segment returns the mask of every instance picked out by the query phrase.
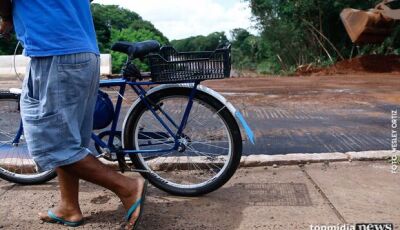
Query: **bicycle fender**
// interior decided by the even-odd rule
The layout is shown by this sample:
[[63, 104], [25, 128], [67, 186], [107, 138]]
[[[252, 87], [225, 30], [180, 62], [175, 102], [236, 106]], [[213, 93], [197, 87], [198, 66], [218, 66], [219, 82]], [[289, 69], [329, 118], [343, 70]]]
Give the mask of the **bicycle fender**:
[[[245, 131], [246, 135], [252, 144], [255, 144], [255, 138], [254, 133], [243, 116], [240, 111], [233, 106], [226, 98], [219, 93], [205, 86], [201, 85], [200, 85], [196, 88], [200, 91], [203, 92], [212, 96], [221, 102], [231, 113], [242, 126]], [[184, 84], [170, 84], [162, 85], [155, 87], [151, 89], [147, 92], [147, 96], [158, 91], [170, 88], [193, 88], [195, 84], [191, 83], [186, 83]], [[126, 114], [130, 114], [130, 113], [141, 100], [137, 99], [131, 107], [128, 113]], [[125, 120], [126, 121], [127, 117]]]
[[21, 94], [22, 93], [22, 89], [16, 88], [11, 88], [9, 89], [10, 93], [17, 94]]

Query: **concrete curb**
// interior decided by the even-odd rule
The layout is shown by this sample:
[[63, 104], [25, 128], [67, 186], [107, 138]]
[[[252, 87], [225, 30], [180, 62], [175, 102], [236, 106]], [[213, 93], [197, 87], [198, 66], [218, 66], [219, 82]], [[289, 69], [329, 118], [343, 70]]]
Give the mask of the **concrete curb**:
[[347, 155], [342, 153], [320, 153], [306, 154], [303, 153], [299, 154], [275, 155], [254, 155], [246, 156], [242, 157], [241, 163], [241, 167], [256, 167], [261, 166], [284, 165], [292, 165], [310, 163], [316, 163], [329, 161], [330, 162], [344, 161], [348, 161], [349, 159]]
[[337, 152], [333, 153], [314, 153], [306, 154], [302, 153], [298, 154], [274, 155], [254, 155], [246, 156], [242, 157], [241, 163], [241, 167], [254, 167], [261, 166], [284, 165], [291, 165], [313, 163], [329, 162], [352, 161], [367, 161], [382, 160], [386, 160], [395, 155], [400, 155], [400, 151], [396, 151], [396, 152], [384, 150], [385, 151], [373, 151], [351, 152], [341, 153]]
[[[276, 155], [255, 155], [243, 156], [241, 159], [240, 167], [255, 167], [281, 165], [293, 165], [314, 163], [333, 162], [360, 161], [371, 161], [386, 160], [390, 159], [393, 155], [400, 155], [400, 151], [395, 152], [386, 150], [380, 151], [373, 151], [351, 152], [342, 153], [338, 152], [330, 153], [311, 153], [307, 154], [303, 153], [296, 154]], [[114, 168], [118, 169], [118, 164], [115, 162], [110, 162], [103, 159], [101, 161], [106, 164]], [[182, 164], [187, 164], [187, 162], [182, 162]]]
[[[276, 155], [254, 155], [244, 156], [241, 158], [240, 167], [251, 167], [289, 165], [308, 164], [312, 163], [333, 162], [358, 161], [368, 161], [387, 160], [395, 155], [400, 156], [400, 151], [396, 151], [396, 152], [384, 150], [385, 151], [373, 151], [353, 152], [341, 153], [337, 152], [331, 153], [311, 153], [307, 154], [303, 153], [296, 154]], [[175, 165], [179, 164], [186, 165], [189, 163], [183, 159], [178, 162], [180, 163], [166, 161], [162, 164], [154, 165], [162, 170], [167, 170], [172, 167], [167, 164], [171, 163]], [[16, 161], [12, 159], [2, 159], [3, 166], [20, 168], [22, 166], [11, 163]], [[118, 163], [108, 161], [100, 157], [100, 161], [114, 169], [119, 169]], [[23, 166], [31, 170], [36, 166], [33, 164]], [[198, 165], [202, 165], [202, 160], [200, 159], [195, 161]]]
[[348, 155], [350, 160], [360, 161], [371, 160], [379, 160], [386, 159], [390, 158], [395, 155], [400, 155], [400, 151], [395, 151], [397, 152], [391, 151], [369, 151], [365, 152], [351, 152], [345, 153]]

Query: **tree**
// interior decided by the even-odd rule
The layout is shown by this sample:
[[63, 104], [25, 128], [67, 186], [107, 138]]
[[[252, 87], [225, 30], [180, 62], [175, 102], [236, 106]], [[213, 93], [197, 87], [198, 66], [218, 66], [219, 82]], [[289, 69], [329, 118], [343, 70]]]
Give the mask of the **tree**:
[[343, 26], [339, 16], [342, 9], [349, 7], [359, 9], [368, 9], [375, 6], [376, 0], [357, 1], [353, 0], [298, 0], [294, 1], [282, 0], [247, 0], [249, 3], [256, 22], [261, 32], [261, 39], [265, 44], [261, 56], [270, 58], [273, 62], [278, 63], [282, 61], [289, 66], [297, 66], [302, 64], [314, 62], [320, 65], [329, 60], [334, 61], [342, 54], [346, 56], [350, 53], [352, 45]]
[[260, 38], [251, 34], [246, 30], [241, 28], [236, 28], [231, 31], [231, 36], [233, 64], [238, 71], [245, 69], [251, 69], [255, 70], [257, 67], [258, 57], [260, 50], [260, 45], [261, 43]]
[[17, 40], [15, 36], [16, 35], [12, 35], [10, 39], [8, 40], [3, 39], [5, 38], [0, 38], [0, 55], [12, 55], [14, 52], [18, 41]]
[[[167, 44], [168, 40], [160, 31], [155, 28], [153, 24], [148, 21], [143, 20], [137, 13], [120, 7], [115, 5], [108, 5], [92, 4], [92, 10], [100, 51], [103, 53], [111, 53], [113, 66], [112, 67], [113, 73], [119, 73], [126, 59], [126, 55], [121, 53], [111, 51], [110, 49], [113, 43], [119, 41], [138, 42], [148, 40], [156, 40], [163, 44]], [[148, 66], [140, 61], [135, 61], [142, 70], [148, 70]]]
[[224, 44], [228, 42], [229, 42], [224, 32], [216, 32], [212, 33], [207, 36], [201, 36], [203, 35], [191, 37], [184, 39], [171, 41], [171, 44], [179, 51], [211, 51], [216, 49], [220, 44]]
[[[147, 29], [137, 29], [127, 28], [122, 30], [112, 29], [111, 34], [111, 42], [113, 43], [119, 41], [123, 41], [136, 42], [148, 40], [156, 40], [163, 44], [169, 42], [165, 38], [161, 37], [154, 32]], [[127, 58], [127, 55], [117, 52], [111, 52], [112, 56], [113, 64], [113, 72], [118, 73], [121, 69]], [[149, 67], [144, 63], [139, 60], [135, 60], [135, 64], [143, 71], [148, 71]]]
[[[113, 52], [110, 49], [113, 43], [120, 40], [132, 42], [136, 42], [153, 39], [158, 41], [163, 44], [168, 44], [168, 39], [158, 30], [154, 26], [151, 22], [143, 20], [137, 13], [120, 7], [115, 5], [110, 5], [92, 4], [91, 7], [99, 48], [101, 53], [112, 53], [113, 63], [113, 72], [119, 72], [126, 57], [124, 54]], [[13, 54], [17, 43], [15, 36], [14, 35], [10, 41], [0, 40], [0, 55], [9, 55]], [[148, 69], [148, 66], [138, 61], [139, 66], [144, 70]]]

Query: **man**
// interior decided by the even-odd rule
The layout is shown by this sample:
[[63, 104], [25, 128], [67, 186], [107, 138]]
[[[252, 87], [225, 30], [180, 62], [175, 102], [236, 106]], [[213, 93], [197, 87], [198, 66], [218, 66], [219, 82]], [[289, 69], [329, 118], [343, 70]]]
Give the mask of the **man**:
[[41, 171], [56, 169], [58, 175], [61, 199], [56, 209], [43, 213], [39, 213], [39, 217], [42, 221], [75, 226], [82, 224], [83, 216], [78, 202], [79, 184], [79, 178], [97, 184], [113, 191], [120, 199], [127, 212], [127, 228], [132, 228], [136, 226], [145, 192], [146, 186], [143, 179], [126, 177], [112, 170], [103, 164], [92, 155], [88, 149], [93, 121], [93, 116], [99, 82], [99, 54], [89, 0], [0, 0], [0, 14], [2, 21], [0, 28], [0, 33], [9, 34], [14, 26], [15, 31], [24, 48], [24, 54], [32, 58], [23, 85], [23, 92], [21, 96], [21, 115], [23, 120], [25, 136], [30, 153]]

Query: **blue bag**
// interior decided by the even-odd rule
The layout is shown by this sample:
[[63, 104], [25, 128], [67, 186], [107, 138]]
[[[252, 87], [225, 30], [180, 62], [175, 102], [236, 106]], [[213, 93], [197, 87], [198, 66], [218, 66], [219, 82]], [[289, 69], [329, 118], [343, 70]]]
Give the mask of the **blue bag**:
[[93, 128], [94, 130], [98, 130], [103, 129], [110, 125], [114, 118], [115, 113], [114, 110], [114, 106], [111, 100], [107, 94], [99, 90], [95, 108], [94, 117], [94, 121]]

